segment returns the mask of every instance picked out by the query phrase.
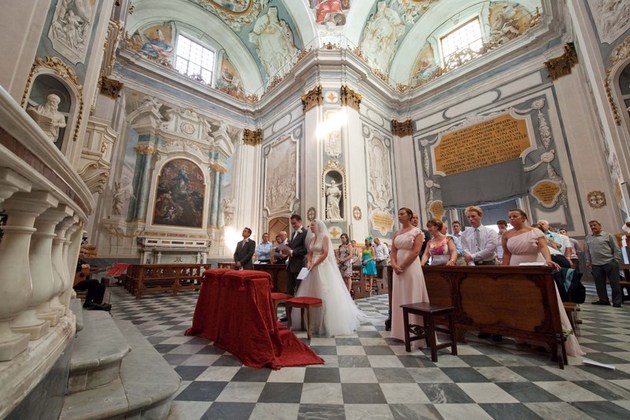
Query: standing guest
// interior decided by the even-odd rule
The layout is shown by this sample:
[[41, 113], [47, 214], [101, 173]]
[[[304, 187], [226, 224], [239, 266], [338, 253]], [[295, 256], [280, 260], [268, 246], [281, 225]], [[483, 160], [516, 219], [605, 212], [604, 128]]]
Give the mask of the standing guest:
[[335, 252], [338, 266], [343, 280], [347, 287], [348, 291], [350, 291], [352, 287], [352, 273], [353, 269], [352, 265], [352, 261], [354, 257], [354, 250], [352, 246], [349, 242], [349, 238], [346, 233], [342, 233], [340, 237], [341, 243], [336, 253]]
[[457, 253], [457, 258], [456, 265], [461, 266], [467, 265], [464, 256], [464, 251], [461, 240], [461, 223], [458, 221], [453, 221], [451, 225], [453, 232], [452, 236], [456, 247]]
[[498, 234], [497, 248], [496, 251], [497, 257], [497, 261], [500, 265], [502, 263], [503, 255], [502, 239], [502, 235], [507, 231], [507, 222], [504, 220], [498, 220], [496, 223], [499, 231]]
[[388, 265], [389, 255], [389, 250], [386, 244], [382, 243], [377, 236], [374, 240], [374, 246], [375, 258], [377, 267], [378, 277], [382, 278], [383, 269]]
[[273, 250], [271, 257], [272, 264], [286, 264], [288, 258], [282, 254], [282, 247], [287, 245], [287, 238], [288, 236], [286, 231], [280, 231], [276, 236], [276, 245]]
[[298, 275], [302, 268], [306, 266], [306, 258], [307, 252], [305, 240], [306, 240], [307, 231], [303, 228], [301, 216], [295, 214], [291, 216], [290, 222], [293, 229], [293, 231], [291, 238], [287, 244], [288, 246], [283, 253], [288, 257], [288, 264], [287, 269], [289, 272], [289, 277], [287, 287], [287, 293], [294, 295], [298, 288], [301, 281], [297, 279]]
[[249, 270], [253, 269], [252, 259], [255, 251], [256, 245], [255, 241], [250, 238], [252, 232], [250, 228], [245, 227], [242, 232], [243, 240], [238, 242], [236, 249], [234, 253], [235, 268], [238, 270], [246, 269]]
[[[522, 263], [541, 262], [550, 267], [559, 269], [558, 264], [553, 261], [546, 242], [545, 236], [542, 231], [537, 228], [527, 226], [527, 215], [522, 209], [511, 209], [508, 214], [508, 218], [513, 228], [502, 235], [502, 239], [504, 252], [503, 265], [508, 266], [517, 266]], [[569, 356], [579, 357], [584, 354], [581, 350], [580, 346], [576, 337], [573, 333], [571, 325], [556, 287], [556, 294], [561, 321], [563, 330], [572, 332], [566, 339], [566, 351]]]
[[580, 272], [579, 253], [583, 252], [582, 251], [581, 247], [577, 240], [568, 236], [567, 228], [560, 228], [559, 233], [568, 237], [571, 244], [571, 249], [570, 260], [572, 264], [572, 268], [576, 269], [576, 272]]
[[[422, 233], [423, 233], [424, 241], [421, 248], [419, 255], [420, 259], [424, 253], [425, 250], [429, 239], [430, 238], [430, 234], [427, 230], [420, 228]], [[413, 213], [413, 215], [410, 223], [414, 227], [419, 227], [419, 217], [418, 213]]]
[[356, 239], [355, 241], [354, 239], [350, 241], [353, 251], [353, 256], [352, 263], [353, 265], [358, 264], [359, 264], [360, 260], [360, 251], [358, 247], [357, 246]]
[[483, 210], [477, 206], [470, 206], [465, 209], [466, 216], [471, 225], [471, 229], [466, 229], [462, 234], [462, 245], [464, 249], [464, 256], [465, 260], [468, 265], [496, 265], [497, 233], [492, 229], [482, 225]]
[[375, 255], [372, 243], [373, 238], [369, 235], [365, 240], [365, 245], [362, 251], [361, 264], [362, 262], [362, 271], [365, 278], [367, 279], [366, 284], [366, 289], [369, 293], [370, 297], [372, 294], [373, 285], [374, 281], [374, 278], [377, 274], [377, 270], [376, 266]]
[[591, 303], [598, 305], [610, 305], [610, 301], [608, 297], [606, 285], [607, 278], [611, 286], [613, 307], [619, 308], [622, 304], [622, 294], [620, 286], [619, 263], [621, 260], [621, 252], [613, 235], [603, 231], [600, 223], [596, 220], [592, 220], [588, 222], [592, 233], [586, 237], [586, 251], [585, 253], [587, 269], [591, 270], [595, 282], [597, 294], [599, 299]]
[[[423, 302], [429, 303], [429, 298], [422, 271], [422, 267], [418, 255], [424, 241], [422, 231], [410, 223], [414, 213], [408, 208], [401, 208], [398, 212], [398, 218], [401, 228], [394, 234], [390, 258], [390, 263], [393, 270], [392, 292], [391, 337], [401, 340], [405, 339], [403, 316], [401, 305], [410, 303]], [[422, 317], [415, 315], [410, 315], [410, 324], [424, 325]]]
[[258, 263], [263, 264], [269, 264], [271, 261], [272, 244], [269, 240], [269, 235], [266, 231], [262, 236], [262, 242], [256, 246], [255, 250], [255, 254]]
[[446, 229], [442, 221], [436, 219], [432, 219], [428, 221], [426, 226], [432, 237], [428, 242], [427, 246], [421, 260], [421, 264], [424, 265], [429, 261], [429, 265], [445, 265], [452, 266], [456, 264], [457, 254], [453, 238], [445, 234]]

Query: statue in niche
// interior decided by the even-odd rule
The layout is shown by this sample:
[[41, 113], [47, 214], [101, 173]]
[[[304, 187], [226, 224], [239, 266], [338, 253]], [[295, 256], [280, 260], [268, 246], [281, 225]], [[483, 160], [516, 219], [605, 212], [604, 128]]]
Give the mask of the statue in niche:
[[235, 209], [231, 199], [230, 199], [225, 198], [223, 202], [224, 224], [225, 226], [231, 225], [233, 218]]
[[292, 61], [297, 52], [297, 48], [293, 44], [292, 33], [286, 22], [278, 20], [277, 7], [270, 7], [266, 14], [262, 15], [256, 22], [252, 31], [249, 35], [249, 40], [255, 45], [259, 57], [269, 79], [275, 76], [283, 76], [288, 70], [288, 66], [283, 69], [284, 65]]
[[112, 200], [112, 215], [119, 216], [122, 214], [122, 209], [124, 201], [128, 200], [131, 196], [135, 197], [132, 192], [132, 186], [128, 179], [125, 179], [124, 182], [114, 182], [114, 186]]
[[326, 196], [326, 214], [328, 220], [338, 220], [342, 219], [341, 215], [340, 206], [340, 202], [342, 195], [341, 190], [333, 178], [328, 185], [327, 183]]
[[366, 26], [363, 39], [360, 48], [376, 68], [384, 72], [387, 71], [390, 61], [395, 51], [395, 45], [398, 39], [405, 31], [405, 27], [399, 15], [392, 9], [387, 7], [386, 1], [379, 1], [376, 12]]
[[46, 135], [52, 142], [57, 142], [59, 134], [59, 129], [66, 127], [66, 123], [65, 116], [57, 110], [61, 101], [59, 96], [55, 94], [49, 94], [45, 104], [36, 106], [32, 106], [27, 109], [27, 112], [43, 130]]

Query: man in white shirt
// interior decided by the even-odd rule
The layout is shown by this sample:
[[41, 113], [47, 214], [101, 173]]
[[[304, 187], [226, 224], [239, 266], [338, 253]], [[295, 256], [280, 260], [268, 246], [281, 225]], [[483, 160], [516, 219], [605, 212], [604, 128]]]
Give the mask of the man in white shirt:
[[466, 216], [472, 226], [461, 233], [462, 244], [465, 260], [468, 265], [496, 265], [497, 233], [492, 229], [482, 225], [482, 220], [483, 210], [477, 206], [468, 206], [465, 211]]
[[388, 265], [389, 255], [389, 249], [382, 243], [377, 236], [374, 240], [374, 244], [375, 258], [377, 266], [378, 273], [378, 277], [382, 279], [383, 268]]
[[272, 244], [269, 240], [269, 235], [266, 231], [262, 236], [262, 242], [257, 245], [255, 251], [255, 255], [257, 259], [257, 263], [262, 264], [268, 264], [271, 262], [271, 258]]

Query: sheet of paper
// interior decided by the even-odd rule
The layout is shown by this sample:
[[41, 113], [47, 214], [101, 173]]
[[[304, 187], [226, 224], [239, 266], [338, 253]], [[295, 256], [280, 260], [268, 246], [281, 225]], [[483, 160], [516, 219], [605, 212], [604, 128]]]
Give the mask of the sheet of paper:
[[299, 273], [297, 277], [297, 279], [302, 280], [304, 280], [308, 275], [310, 271], [305, 267], [303, 267]]

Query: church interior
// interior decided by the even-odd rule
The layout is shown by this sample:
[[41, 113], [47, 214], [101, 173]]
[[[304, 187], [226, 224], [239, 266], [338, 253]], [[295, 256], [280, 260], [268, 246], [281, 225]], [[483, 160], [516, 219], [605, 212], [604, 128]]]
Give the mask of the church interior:
[[[582, 306], [579, 340], [591, 363], [570, 363], [561, 370], [546, 354], [508, 343], [490, 343], [471, 336], [455, 356], [443, 350], [435, 363], [425, 349], [406, 353], [404, 343], [390, 338], [383, 325], [365, 325], [348, 338], [297, 336], [326, 362], [322, 365], [254, 370], [202, 337], [185, 336], [198, 300], [196, 286], [175, 295], [153, 294], [137, 298], [113, 284], [107, 289], [113, 312], [82, 315], [74, 304], [73, 279], [79, 253], [103, 272], [116, 264], [212, 266], [231, 261], [244, 226], [251, 228], [253, 240], [291, 230], [291, 215], [322, 220], [336, 246], [343, 232], [360, 244], [369, 236], [391, 244], [402, 206], [418, 212], [421, 228], [431, 219], [468, 224], [464, 208], [476, 204], [484, 210], [484, 224], [493, 225], [515, 207], [525, 210], [531, 223], [543, 219], [581, 242], [590, 234], [589, 221], [598, 220], [606, 231], [616, 235], [630, 216], [630, 0], [9, 0], [0, 17], [0, 191], [0, 419], [101, 418], [438, 418], [627, 418], [630, 407], [630, 313], [624, 308]], [[112, 355], [102, 355], [75, 368], [81, 334], [119, 356], [117, 362], [93, 375], [89, 370]], [[388, 315], [388, 298], [382, 294], [355, 300], [360, 308]], [[596, 291], [584, 273], [589, 297]]]

